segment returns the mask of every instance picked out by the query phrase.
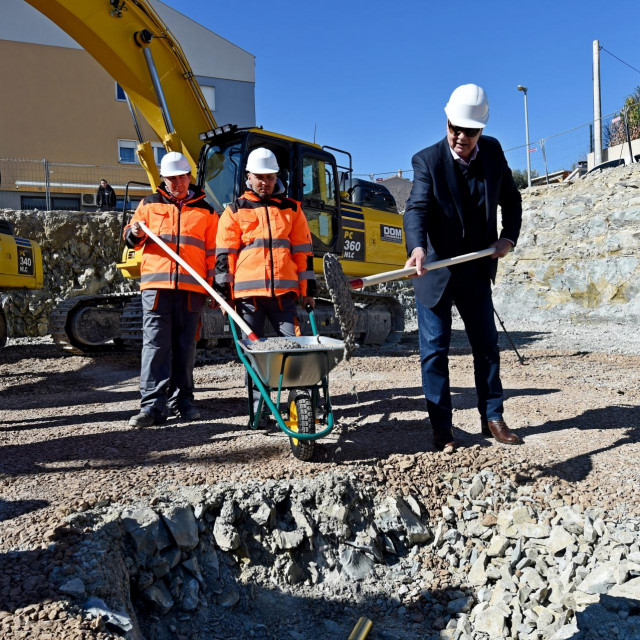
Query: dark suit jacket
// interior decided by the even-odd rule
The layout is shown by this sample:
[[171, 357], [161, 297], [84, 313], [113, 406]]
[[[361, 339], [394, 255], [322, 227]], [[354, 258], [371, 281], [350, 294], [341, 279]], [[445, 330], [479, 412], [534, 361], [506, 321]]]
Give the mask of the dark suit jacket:
[[[412, 160], [414, 175], [413, 187], [404, 213], [404, 228], [408, 255], [417, 247], [423, 247], [427, 253], [427, 263], [461, 255], [465, 230], [463, 222], [462, 206], [453, 156], [446, 138], [415, 154]], [[516, 243], [520, 232], [522, 208], [520, 193], [516, 186], [499, 142], [494, 138], [482, 135], [478, 143], [479, 152], [474, 162], [481, 162], [483, 166], [486, 208], [486, 236], [480, 244], [487, 248], [500, 237], [504, 237]], [[451, 275], [450, 268], [441, 268], [428, 273], [414, 280], [416, 295], [422, 304], [430, 308], [439, 301]], [[497, 268], [497, 259], [486, 258], [468, 264], [486, 270], [487, 276], [494, 280]], [[502, 230], [499, 237], [497, 229], [497, 208], [499, 204], [502, 212]]]

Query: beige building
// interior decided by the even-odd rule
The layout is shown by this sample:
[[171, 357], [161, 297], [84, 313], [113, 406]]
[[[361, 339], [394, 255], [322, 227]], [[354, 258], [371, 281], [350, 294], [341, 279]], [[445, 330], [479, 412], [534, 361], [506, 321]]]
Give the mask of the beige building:
[[[94, 59], [50, 20], [23, 0], [1, 0], [0, 5], [0, 59], [6, 62], [0, 66], [0, 81], [4, 94], [0, 104], [0, 208], [92, 209], [99, 180], [104, 176], [115, 189], [120, 203], [127, 180], [146, 182], [146, 174], [136, 162], [137, 137], [122, 89]], [[181, 45], [217, 123], [255, 126], [255, 57], [158, 0], [149, 0]], [[157, 162], [165, 152], [157, 136], [143, 122], [144, 137], [153, 142]], [[137, 197], [144, 195], [145, 189], [137, 187]]]

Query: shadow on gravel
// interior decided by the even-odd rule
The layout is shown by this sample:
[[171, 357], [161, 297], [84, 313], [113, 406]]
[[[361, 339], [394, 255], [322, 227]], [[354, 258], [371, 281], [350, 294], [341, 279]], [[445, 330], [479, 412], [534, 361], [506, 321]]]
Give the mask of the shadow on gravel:
[[0, 351], [0, 363], [7, 364], [16, 363], [25, 359], [32, 359], [36, 357], [40, 360], [60, 359], [62, 357], [74, 357], [64, 352], [60, 346], [53, 344], [23, 345], [15, 345], [9, 344]]
[[610, 429], [626, 429], [624, 435], [610, 445], [599, 448], [586, 453], [574, 456], [545, 468], [546, 473], [568, 481], [577, 481], [582, 480], [588, 475], [592, 468], [592, 457], [602, 452], [612, 450], [623, 445], [636, 443], [640, 441], [640, 407], [628, 405], [594, 409], [589, 410], [580, 415], [569, 419], [550, 421], [538, 426], [520, 427], [517, 432], [526, 440], [526, 436], [539, 435], [571, 429], [587, 431], [605, 432]]
[[576, 613], [576, 621], [579, 631], [566, 640], [603, 640], [613, 637], [631, 640], [638, 640], [640, 636], [640, 601], [631, 598], [614, 596], [602, 594], [599, 602], [591, 604], [582, 611]]
[[[50, 545], [50, 548], [0, 553], [0, 610], [14, 612], [16, 609], [43, 602], [45, 599], [55, 597], [55, 593], [48, 581], [47, 574], [55, 565], [57, 552], [56, 545]], [[59, 556], [58, 564], [62, 564], [61, 561], [64, 551]]]
[[25, 500], [7, 501], [0, 498], [0, 522], [7, 521], [25, 514], [47, 507], [50, 502], [43, 500]]
[[[62, 372], [56, 372], [49, 370], [38, 372], [30, 372], [28, 382], [19, 383], [25, 377], [25, 373], [3, 374], [3, 381], [10, 384], [4, 389], [0, 390], [0, 399], [3, 403], [3, 408], [26, 410], [35, 408], [39, 409], [75, 406], [81, 406], [87, 404], [108, 404], [140, 398], [137, 389], [124, 389], [124, 385], [130, 385], [133, 377], [139, 375], [139, 371], [134, 371], [125, 365], [120, 366], [112, 362], [108, 367], [101, 368], [100, 363], [91, 363], [78, 370]], [[16, 382], [10, 383], [14, 377]]]
[[[248, 436], [245, 428], [225, 423], [208, 423], [201, 421], [193, 423], [170, 423], [141, 430], [107, 431], [92, 434], [70, 435], [45, 441], [0, 447], [0, 472], [10, 476], [78, 471], [88, 468], [96, 469], [131, 468], [178, 462], [189, 456], [188, 449], [203, 446], [209, 443], [215, 444]], [[280, 452], [278, 444], [271, 448], [263, 442], [237, 451], [217, 446], [214, 453], [204, 456], [200, 451], [194, 461], [211, 463], [248, 462], [279, 456]]]
[[[426, 401], [421, 387], [400, 387], [391, 389], [379, 389], [332, 395], [331, 397], [334, 408], [339, 408], [341, 416], [349, 417], [364, 416], [381, 411], [384, 419], [388, 419], [391, 413], [410, 410], [424, 410], [426, 419]], [[477, 395], [474, 387], [451, 387], [452, 403], [454, 410], [471, 409], [477, 407]], [[503, 390], [505, 398], [511, 398], [529, 396], [539, 396], [557, 393], [562, 389], [552, 388], [516, 388]], [[418, 407], [415, 400], [419, 402]]]
[[[101, 424], [103, 429], [105, 424], [116, 423], [127, 425], [128, 421], [139, 409], [117, 411], [95, 411], [88, 414], [84, 412], [33, 419], [26, 417], [22, 419], [8, 420], [3, 421], [4, 426], [0, 428], [0, 433], [14, 431], [18, 432], [36, 429], [71, 427], [79, 425]], [[246, 405], [239, 405], [236, 398], [216, 398], [197, 402], [203, 416], [202, 420], [217, 420], [246, 414]], [[97, 405], [107, 404], [116, 400], [105, 401], [103, 397], [93, 392], [90, 400], [88, 399], [86, 404]], [[118, 393], [117, 403], [133, 399], [139, 399], [139, 392], [129, 394]], [[59, 406], [69, 407], [69, 401], [68, 396], [65, 403], [62, 399]], [[81, 406], [83, 405], [74, 396], [73, 401], [74, 405]]]
[[[349, 393], [333, 396], [332, 401], [338, 418], [375, 418], [375, 422], [357, 423], [343, 427], [333, 453], [323, 448], [322, 441], [318, 441], [316, 459], [323, 461], [328, 460], [331, 454], [336, 461], [353, 461], [373, 458], [385, 459], [394, 454], [413, 454], [433, 449], [431, 431], [427, 417], [426, 404], [421, 387], [406, 387], [387, 390], [374, 390], [358, 392], [357, 397]], [[478, 403], [475, 388], [452, 387], [452, 399], [454, 410], [474, 409]], [[462, 446], [468, 447], [473, 445], [490, 446], [493, 440], [481, 435], [479, 417], [477, 423], [477, 433], [469, 433], [459, 429], [455, 429], [455, 436]], [[505, 390], [505, 397], [536, 396], [557, 393], [559, 389], [543, 389], [530, 388]], [[394, 414], [416, 410], [424, 412], [421, 420], [404, 420], [395, 418]]]

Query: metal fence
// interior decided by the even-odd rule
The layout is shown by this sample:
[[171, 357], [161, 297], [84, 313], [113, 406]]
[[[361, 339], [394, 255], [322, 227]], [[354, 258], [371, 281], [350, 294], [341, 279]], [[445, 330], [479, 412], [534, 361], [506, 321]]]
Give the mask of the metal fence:
[[[41, 160], [0, 158], [0, 208], [54, 210], [96, 210], [96, 193], [101, 179], [106, 179], [116, 192], [118, 209], [122, 209], [126, 185], [128, 181], [148, 182], [147, 174], [139, 164], [123, 165], [94, 165], [51, 162], [46, 159]], [[151, 191], [150, 187], [131, 185], [130, 190], [130, 199], [132, 204]]]
[[625, 105], [622, 111], [603, 118], [603, 148], [610, 150], [606, 157], [609, 161], [624, 157], [634, 157], [637, 152], [631, 150], [632, 146], [632, 141], [640, 139], [640, 102]]
[[[588, 153], [593, 149], [593, 125], [587, 124], [565, 132], [535, 141], [530, 142], [529, 153], [532, 175], [541, 176], [563, 170], [574, 170], [579, 162], [586, 162]], [[526, 170], [527, 166], [527, 144], [504, 151], [511, 169]]]
[[[587, 123], [566, 131], [534, 141], [530, 141], [529, 155], [533, 177], [550, 175], [559, 172], [570, 173], [582, 164], [586, 167], [587, 156], [594, 151], [593, 123]], [[602, 117], [603, 141], [604, 150], [609, 149], [609, 154], [604, 154], [603, 159], [611, 160], [634, 157], [640, 152], [635, 150], [630, 154], [628, 148], [633, 140], [640, 139], [640, 103], [627, 104], [622, 111], [612, 113]], [[527, 144], [505, 150], [508, 163], [512, 170], [527, 171]]]

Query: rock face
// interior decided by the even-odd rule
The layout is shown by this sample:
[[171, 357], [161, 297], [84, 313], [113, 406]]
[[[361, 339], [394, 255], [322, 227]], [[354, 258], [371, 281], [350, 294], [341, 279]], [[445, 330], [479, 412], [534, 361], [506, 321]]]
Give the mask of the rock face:
[[569, 318], [577, 322], [622, 321], [640, 323], [640, 297], [640, 164], [588, 174], [578, 182], [533, 188], [523, 191], [523, 223], [521, 235], [515, 252], [501, 262], [494, 295], [498, 307], [506, 317], [523, 318], [523, 311], [530, 320], [543, 322], [550, 319]]
[[[592, 173], [578, 182], [538, 187], [523, 191], [523, 227], [516, 251], [500, 262], [494, 297], [499, 314], [509, 319], [544, 323], [550, 320], [567, 319], [580, 323], [610, 321], [640, 322], [640, 164]], [[121, 219], [113, 213], [92, 214], [59, 211], [47, 212], [2, 210], [0, 216], [14, 222], [17, 234], [40, 242], [43, 250], [45, 285], [43, 291], [1, 292], [0, 297], [10, 337], [46, 335], [48, 314], [58, 301], [71, 296], [137, 290], [137, 283], [122, 278], [115, 266]], [[393, 291], [404, 303], [409, 320], [416, 318], [412, 287], [404, 283], [390, 283], [381, 287], [382, 291]]]
[[[569, 319], [574, 323], [625, 322], [640, 323], [640, 164], [595, 172], [576, 182], [536, 187], [522, 191], [523, 203], [523, 225], [516, 250], [500, 261], [494, 292], [494, 300], [501, 317], [535, 323]], [[412, 289], [401, 283], [390, 283], [382, 287], [400, 297], [407, 310], [407, 320], [415, 322], [415, 308]]]
[[16, 235], [36, 241], [41, 245], [43, 258], [44, 286], [42, 290], [0, 291], [0, 303], [7, 322], [9, 337], [43, 336], [48, 334], [48, 317], [54, 306], [63, 299], [74, 296], [112, 293], [137, 290], [137, 283], [123, 278], [115, 267], [120, 231], [121, 218], [114, 212], [99, 213], [21, 211], [0, 210], [0, 217], [10, 220], [14, 223]]

